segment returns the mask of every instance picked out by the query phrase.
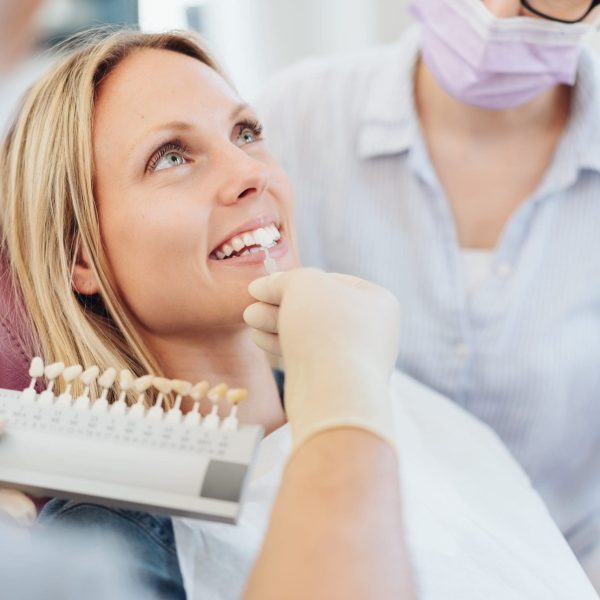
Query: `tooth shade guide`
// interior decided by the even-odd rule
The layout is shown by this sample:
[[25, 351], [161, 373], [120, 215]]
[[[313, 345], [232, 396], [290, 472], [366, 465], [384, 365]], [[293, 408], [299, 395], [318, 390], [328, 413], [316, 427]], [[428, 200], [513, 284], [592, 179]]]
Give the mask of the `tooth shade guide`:
[[[144, 415], [140, 421], [128, 421], [128, 417], [110, 411], [97, 418], [71, 407], [64, 410], [41, 407], [36, 401], [23, 405], [20, 391], [0, 389], [0, 418], [4, 420], [7, 445], [0, 444], [0, 453], [12, 468], [6, 474], [6, 485], [19, 487], [26, 480], [29, 491], [42, 496], [52, 494], [71, 499], [84, 498], [100, 504], [181, 516], [234, 523], [238, 517], [244, 490], [263, 430], [259, 425], [245, 425], [237, 431], [206, 431], [201, 428], [199, 411], [192, 411], [192, 427], [179, 423], [146, 421]], [[244, 470], [243, 481], [239, 481], [237, 473], [232, 481], [239, 489], [233, 499], [227, 477], [232, 474], [228, 467], [231, 462]], [[185, 464], [200, 467], [187, 470], [185, 479], [173, 465], [171, 448]], [[208, 463], [215, 463], [210, 480], [204, 467]], [[109, 397], [121, 390], [117, 381], [109, 393]], [[81, 379], [77, 379], [77, 385], [83, 387]], [[221, 480], [226, 486], [216, 485]]]
[[[40, 373], [43, 367], [44, 372], [57, 377], [48, 381], [45, 395], [39, 394], [42, 398], [41, 404], [54, 405], [62, 409], [74, 409], [79, 412], [89, 410], [95, 414], [109, 413], [118, 417], [125, 415], [135, 418], [163, 419], [171, 425], [183, 422], [188, 423], [203, 424], [209, 429], [221, 428], [230, 429], [237, 424], [237, 405], [248, 395], [245, 389], [229, 389], [225, 383], [220, 383], [212, 387], [206, 380], [193, 385], [189, 382], [148, 375], [136, 378], [131, 372], [125, 369], [119, 372], [110, 367], [102, 373], [96, 365], [85, 370], [79, 365], [72, 365], [66, 368], [63, 363], [54, 363], [45, 367], [38, 365]], [[65, 391], [57, 398], [53, 393], [54, 382], [61, 375], [66, 383]], [[80, 395], [74, 398], [71, 391], [76, 379], [85, 387]], [[91, 388], [95, 384], [102, 388], [99, 395], [95, 400], [91, 394]], [[128, 392], [137, 392], [137, 399], [129, 406]], [[168, 394], [173, 392], [175, 396], [172, 408], [168, 407], [169, 401]], [[110, 395], [119, 393], [113, 403], [109, 403]], [[157, 390], [156, 395], [148, 391], [152, 386]], [[23, 395], [31, 389], [31, 385], [21, 393]]]

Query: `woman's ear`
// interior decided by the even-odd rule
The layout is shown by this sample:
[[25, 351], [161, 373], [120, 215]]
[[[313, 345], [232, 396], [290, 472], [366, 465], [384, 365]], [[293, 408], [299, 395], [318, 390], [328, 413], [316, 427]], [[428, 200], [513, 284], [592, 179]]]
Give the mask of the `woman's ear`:
[[84, 295], [93, 295], [98, 293], [100, 289], [96, 278], [91, 267], [91, 262], [88, 254], [84, 247], [79, 243], [72, 275], [72, 285], [75, 292]]

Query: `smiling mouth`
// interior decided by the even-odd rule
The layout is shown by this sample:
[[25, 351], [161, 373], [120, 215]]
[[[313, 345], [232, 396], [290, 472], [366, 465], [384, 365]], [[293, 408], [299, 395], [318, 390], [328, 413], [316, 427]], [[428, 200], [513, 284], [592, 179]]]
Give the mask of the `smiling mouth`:
[[261, 252], [263, 248], [273, 248], [278, 244], [281, 238], [279, 227], [274, 224], [270, 224], [256, 229], [239, 234], [231, 238], [222, 244], [209, 255], [210, 259], [221, 261], [256, 253]]

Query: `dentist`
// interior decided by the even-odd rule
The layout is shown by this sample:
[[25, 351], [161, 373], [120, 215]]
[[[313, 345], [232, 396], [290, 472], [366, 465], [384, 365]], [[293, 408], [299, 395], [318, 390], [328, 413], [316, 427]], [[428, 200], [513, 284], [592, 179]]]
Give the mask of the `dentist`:
[[600, 225], [600, 60], [586, 45], [600, 18], [599, 0], [411, 0], [410, 10], [420, 25], [395, 44], [343, 59], [312, 60], [279, 75], [264, 93], [258, 107], [266, 123], [267, 141], [291, 177], [297, 195], [297, 229], [304, 264], [367, 278], [394, 291], [409, 319], [403, 320], [403, 342], [397, 366], [447, 396], [493, 427], [525, 469], [596, 586], [600, 590]]

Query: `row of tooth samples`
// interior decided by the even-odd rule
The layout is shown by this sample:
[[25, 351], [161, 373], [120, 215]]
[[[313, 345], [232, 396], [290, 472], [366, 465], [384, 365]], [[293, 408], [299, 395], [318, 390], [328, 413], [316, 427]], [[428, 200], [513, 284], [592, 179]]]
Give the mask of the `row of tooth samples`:
[[[99, 367], [93, 366], [85, 370], [80, 364], [67, 367], [60, 361], [45, 366], [41, 358], [35, 356], [31, 362], [29, 373], [31, 380], [30, 384], [22, 393], [22, 399], [30, 402], [37, 401], [39, 405], [63, 408], [72, 407], [77, 410], [90, 410], [95, 413], [111, 412], [116, 415], [125, 415], [133, 419], [147, 418], [154, 420], [164, 420], [170, 424], [182, 423], [193, 426], [201, 425], [204, 429], [216, 429], [235, 430], [238, 426], [237, 410], [239, 405], [247, 396], [247, 389], [230, 389], [223, 382], [211, 388], [208, 382], [204, 381], [194, 384], [181, 380], [175, 380], [149, 375], [135, 378], [129, 370], [123, 370], [119, 373], [113, 368], [109, 368], [101, 374]], [[118, 399], [111, 405], [108, 401], [108, 394], [118, 378], [119, 391]], [[153, 386], [158, 393], [154, 404], [149, 408], [145, 407], [147, 392]], [[53, 391], [56, 380], [61, 376], [66, 385], [65, 389], [57, 398]], [[189, 396], [194, 402], [192, 409], [183, 416], [181, 408], [183, 399]], [[230, 406], [229, 413], [222, 421], [218, 414], [219, 406], [225, 400]], [[200, 410], [201, 400], [206, 397], [211, 403], [211, 411], [203, 417]], [[38, 395], [35, 389], [37, 381], [41, 376], [47, 380], [47, 388]], [[71, 393], [73, 384], [79, 379], [83, 387], [83, 392], [74, 398]], [[98, 397], [93, 400], [90, 396], [90, 390], [95, 382], [102, 391]], [[174, 405], [169, 409], [164, 403], [165, 397], [172, 393], [176, 395]], [[137, 400], [130, 406], [126, 401], [127, 394], [131, 389], [137, 394]]]

